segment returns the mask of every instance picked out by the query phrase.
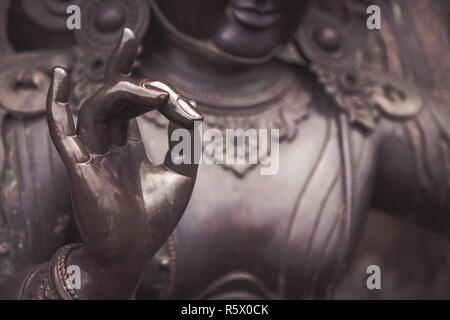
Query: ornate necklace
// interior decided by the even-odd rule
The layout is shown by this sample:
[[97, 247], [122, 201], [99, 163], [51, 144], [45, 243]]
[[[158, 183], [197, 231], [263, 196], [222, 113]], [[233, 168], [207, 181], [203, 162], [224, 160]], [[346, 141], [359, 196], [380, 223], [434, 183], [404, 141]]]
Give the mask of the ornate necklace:
[[[244, 135], [248, 129], [270, 129], [279, 129], [279, 142], [290, 142], [296, 138], [298, 131], [298, 124], [307, 117], [312, 95], [306, 82], [294, 71], [296, 67], [291, 66], [278, 62], [274, 62], [274, 66], [267, 69], [267, 77], [271, 77], [271, 81], [260, 84], [260, 89], [252, 92], [249, 88], [254, 84], [245, 83], [239, 88], [235, 86], [224, 89], [218, 84], [217, 89], [212, 86], [205, 86], [197, 85], [194, 89], [190, 81], [184, 81], [172, 72], [167, 73], [170, 78], [165, 80], [187, 97], [193, 101], [205, 116], [202, 130], [211, 129], [219, 129], [226, 137], [226, 129], [241, 129], [240, 134]], [[244, 153], [236, 153], [240, 160], [233, 163], [219, 163], [224, 168], [241, 178], [261, 163], [253, 164], [248, 161], [250, 152], [257, 152], [266, 155], [270, 155], [270, 145], [266, 143], [249, 144], [244, 138], [238, 138], [221, 145], [225, 151], [226, 147], [246, 148]], [[165, 128], [169, 122], [161, 114], [155, 112], [144, 115], [145, 119], [158, 127]], [[156, 74], [154, 70], [145, 70], [145, 74]], [[203, 149], [211, 143], [203, 141]], [[157, 73], [165, 73], [161, 69]], [[157, 65], [162, 65], [160, 60]], [[216, 158], [215, 153], [211, 157]]]

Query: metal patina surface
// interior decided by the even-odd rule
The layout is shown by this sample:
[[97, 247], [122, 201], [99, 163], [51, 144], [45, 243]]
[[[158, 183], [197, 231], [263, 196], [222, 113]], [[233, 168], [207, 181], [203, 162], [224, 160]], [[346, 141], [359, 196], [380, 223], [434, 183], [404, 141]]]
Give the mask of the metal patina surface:
[[[69, 32], [65, 27], [65, 2], [57, 0], [0, 0], [0, 198], [0, 299], [117, 299], [121, 298], [278, 299], [331, 298], [361, 240], [369, 208], [377, 208], [401, 218], [409, 217], [421, 228], [449, 237], [450, 207], [450, 58], [444, 45], [449, 43], [448, 4], [443, 1], [384, 1], [379, 3], [384, 13], [381, 31], [365, 29], [366, 1], [134, 0], [74, 0], [82, 9], [82, 29]], [[259, 164], [174, 164], [171, 155], [174, 145], [167, 137], [180, 127], [194, 135], [194, 121], [203, 121], [203, 129], [279, 129], [279, 171], [267, 177], [259, 173]], [[81, 291], [67, 288], [65, 271], [68, 265], [80, 265], [84, 281]], [[253, 150], [269, 151], [267, 145], [256, 144]]]

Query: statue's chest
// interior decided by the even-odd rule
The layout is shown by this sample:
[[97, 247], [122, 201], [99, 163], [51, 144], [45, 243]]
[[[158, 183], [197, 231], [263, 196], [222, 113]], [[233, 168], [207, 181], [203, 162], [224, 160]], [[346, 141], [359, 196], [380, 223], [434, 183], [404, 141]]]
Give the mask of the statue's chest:
[[[347, 250], [346, 237], [352, 237], [356, 228], [348, 228], [345, 206], [346, 186], [339, 131], [336, 119], [313, 112], [300, 126], [297, 138], [290, 142], [280, 142], [278, 155], [271, 154], [271, 162], [278, 162], [272, 175], [262, 175], [261, 167], [257, 166], [242, 176], [234, 172], [232, 168], [217, 164], [200, 164], [196, 185], [189, 205], [172, 239], [156, 259], [167, 264], [165, 271], [170, 274], [171, 295], [181, 298], [215, 298], [220, 297], [243, 298], [257, 298], [296, 297], [319, 294], [333, 283], [335, 272], [341, 265]], [[372, 152], [370, 144], [361, 136], [354, 134], [354, 159], [362, 169], [355, 173], [356, 180], [362, 181], [354, 192], [357, 196], [351, 224], [357, 226], [367, 206], [372, 182]]]

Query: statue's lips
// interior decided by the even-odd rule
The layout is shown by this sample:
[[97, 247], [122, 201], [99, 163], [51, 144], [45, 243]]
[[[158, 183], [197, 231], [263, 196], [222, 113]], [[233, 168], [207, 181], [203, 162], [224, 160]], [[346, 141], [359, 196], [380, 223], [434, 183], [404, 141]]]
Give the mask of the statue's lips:
[[233, 14], [237, 21], [244, 25], [256, 28], [266, 28], [271, 26], [277, 22], [280, 18], [280, 14], [274, 12], [270, 12], [264, 13], [256, 11], [258, 10], [253, 10], [249, 8], [232, 7], [231, 9]]

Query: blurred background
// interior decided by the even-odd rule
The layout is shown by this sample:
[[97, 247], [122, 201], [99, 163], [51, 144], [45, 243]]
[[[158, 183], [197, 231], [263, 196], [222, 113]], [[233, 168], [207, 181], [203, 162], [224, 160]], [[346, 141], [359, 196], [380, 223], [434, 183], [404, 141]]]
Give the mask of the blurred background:
[[[405, 221], [405, 219], [397, 219], [379, 211], [370, 211], [363, 237], [357, 248], [354, 259], [347, 272], [340, 282], [336, 290], [334, 299], [450, 299], [450, 242], [446, 239], [417, 227], [413, 221]], [[368, 276], [366, 272], [367, 267], [373, 264], [381, 267], [381, 290], [368, 290], [366, 286], [366, 280]]]
[[[356, 248], [353, 262], [336, 288], [334, 299], [450, 299], [450, 236], [445, 238], [422, 229], [415, 225], [412, 217], [394, 217], [373, 209], [369, 214], [362, 237]], [[332, 14], [345, 23], [347, 14], [343, 8], [350, 8], [361, 17], [361, 28], [365, 27], [364, 20], [367, 16], [364, 10], [372, 3], [381, 6], [382, 20], [382, 27], [379, 33], [371, 33], [361, 45], [360, 52], [366, 62], [374, 60], [372, 67], [376, 67], [376, 61], [380, 56], [380, 46], [389, 61], [389, 71], [401, 77], [414, 81], [430, 91], [436, 98], [446, 102], [450, 109], [450, 0], [314, 0], [314, 5]], [[7, 38], [17, 51], [26, 51], [31, 48], [40, 49], [42, 44], [28, 41], [26, 46], [19, 40], [26, 36], [33, 38], [33, 34], [25, 34], [20, 30], [30, 30], [15, 25], [16, 21], [12, 19], [6, 24], [0, 15], [0, 42]], [[381, 290], [368, 290], [366, 286], [366, 268], [373, 264], [381, 267]], [[75, 42], [75, 37], [64, 34], [59, 42], [70, 48]], [[11, 16], [23, 14], [18, 0], [12, 0]], [[35, 32], [44, 32], [43, 28], [34, 28]], [[0, 0], [0, 14], [2, 5], [4, 0]], [[14, 33], [5, 31], [15, 29]]]
[[[335, 299], [450, 299], [450, 244], [449, 237], [443, 237], [418, 228], [410, 218], [398, 218], [373, 210], [369, 214], [363, 235], [355, 253], [355, 259], [337, 288], [335, 295]], [[381, 7], [382, 21], [381, 35], [385, 41], [387, 52], [396, 52], [400, 62], [390, 64], [390, 70], [405, 78], [415, 81], [431, 91], [436, 98], [445, 102], [450, 109], [450, 0], [385, 0], [383, 1], [352, 1], [355, 5], [363, 3], [364, 5], [377, 4]], [[381, 290], [368, 290], [366, 286], [366, 269], [371, 263], [381, 267]], [[342, 2], [332, 0], [327, 3]], [[428, 63], [416, 63], [424, 60]]]

